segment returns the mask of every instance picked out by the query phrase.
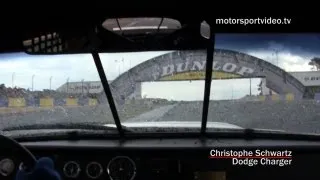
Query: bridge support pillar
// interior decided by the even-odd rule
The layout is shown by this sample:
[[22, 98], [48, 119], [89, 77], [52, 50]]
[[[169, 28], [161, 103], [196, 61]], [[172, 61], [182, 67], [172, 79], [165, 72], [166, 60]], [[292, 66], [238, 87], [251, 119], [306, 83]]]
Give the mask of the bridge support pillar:
[[133, 97], [136, 99], [141, 99], [142, 97], [142, 82], [135, 82], [135, 90], [133, 94]]

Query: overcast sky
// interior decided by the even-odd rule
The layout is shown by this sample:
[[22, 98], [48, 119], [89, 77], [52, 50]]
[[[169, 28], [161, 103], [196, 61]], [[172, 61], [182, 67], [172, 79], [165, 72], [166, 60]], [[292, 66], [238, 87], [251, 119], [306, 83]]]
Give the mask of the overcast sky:
[[[91, 55], [65, 55], [43, 56], [33, 56], [22, 53], [16, 54], [2, 54], [0, 57], [0, 83], [4, 84], [8, 87], [16, 86], [31, 89], [32, 76], [34, 75], [34, 87], [36, 90], [49, 89], [50, 85], [50, 77], [52, 77], [51, 88], [56, 89], [67, 81], [67, 77], [70, 81], [96, 81], [100, 80]], [[235, 50], [249, 54], [270, 62], [276, 65], [275, 49], [279, 50], [278, 57], [278, 66], [288, 71], [310, 71], [312, 67], [307, 64], [311, 58], [315, 56], [319, 56], [320, 42], [320, 34], [283, 34], [279, 35], [237, 34], [221, 34], [216, 36], [216, 48]], [[142, 93], [148, 97], [159, 97], [180, 100], [194, 100], [203, 99], [203, 88], [204, 82], [200, 81], [188, 82], [168, 82], [144, 83], [142, 87]], [[108, 79], [113, 80], [120, 74], [137, 65], [147, 60], [168, 52], [145, 52], [141, 53], [134, 53], [100, 54], [105, 71]], [[249, 79], [243, 79], [241, 80], [225, 80], [213, 81], [212, 94], [213, 99], [224, 99], [239, 98], [249, 93]], [[257, 95], [257, 84], [261, 81], [255, 78], [252, 82], [252, 93]]]

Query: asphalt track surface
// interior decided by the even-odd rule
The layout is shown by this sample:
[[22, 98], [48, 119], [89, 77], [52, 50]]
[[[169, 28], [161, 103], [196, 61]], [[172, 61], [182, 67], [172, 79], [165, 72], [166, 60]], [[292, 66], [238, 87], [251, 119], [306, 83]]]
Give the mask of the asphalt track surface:
[[[277, 129], [286, 130], [295, 132], [314, 133], [320, 133], [320, 103], [313, 101], [269, 102], [218, 101], [210, 102], [208, 121], [225, 122], [243, 127], [250, 128]], [[0, 116], [0, 129], [8, 127], [33, 124], [62, 123], [92, 122], [93, 123], [113, 123], [113, 117], [107, 105], [100, 105], [95, 107], [80, 107], [66, 108], [58, 107], [54, 109], [37, 112], [20, 113], [12, 115], [4, 115]], [[119, 112], [122, 122], [129, 121], [138, 121], [142, 122], [155, 121], [197, 121], [201, 122], [202, 106], [202, 102], [180, 102], [175, 104], [154, 106], [146, 105], [133, 105]]]

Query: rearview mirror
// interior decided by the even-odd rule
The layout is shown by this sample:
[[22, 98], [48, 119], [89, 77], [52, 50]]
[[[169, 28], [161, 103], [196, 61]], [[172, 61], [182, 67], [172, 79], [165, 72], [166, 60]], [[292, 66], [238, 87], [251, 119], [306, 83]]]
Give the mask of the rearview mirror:
[[[121, 19], [108, 19], [116, 22], [105, 21], [100, 25], [92, 26], [89, 28], [83, 28], [76, 31], [78, 32], [71, 32], [67, 30], [62, 30], [44, 35], [29, 38], [22, 42], [26, 53], [31, 54], [67, 54], [90, 53], [93, 49], [102, 53], [115, 52], [128, 52], [151, 51], [191, 50], [206, 49], [208, 39], [210, 34], [210, 27], [207, 23], [203, 22], [189, 24], [179, 25], [170, 19], [166, 23], [164, 18], [123, 18]], [[151, 26], [151, 21], [155, 21], [158, 20], [157, 26]], [[136, 24], [136, 26], [130, 26], [130, 24]]]

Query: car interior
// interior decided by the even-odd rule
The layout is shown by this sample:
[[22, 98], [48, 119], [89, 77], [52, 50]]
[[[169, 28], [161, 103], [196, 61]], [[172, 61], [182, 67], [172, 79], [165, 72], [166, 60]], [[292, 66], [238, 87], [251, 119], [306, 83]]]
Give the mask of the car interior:
[[[236, 179], [314, 179], [319, 176], [317, 163], [320, 162], [320, 137], [310, 134], [286, 134], [258, 133], [254, 130], [247, 129], [243, 132], [226, 133], [206, 131], [208, 114], [210, 83], [212, 72], [213, 55], [216, 24], [212, 16], [204, 14], [195, 15], [184, 11], [177, 13], [159, 10], [148, 11], [121, 9], [117, 11], [98, 11], [90, 16], [79, 12], [44, 16], [39, 18], [27, 13], [23, 19], [30, 19], [18, 25], [27, 24], [22, 28], [13, 23], [8, 24], [1, 36], [0, 51], [4, 53], [11, 52], [25, 52], [32, 55], [47, 54], [60, 54], [91, 53], [93, 58], [106, 94], [118, 133], [109, 135], [83, 135], [72, 132], [62, 135], [31, 138], [10, 138], [1, 133], [0, 140], [0, 159], [2, 163], [11, 160], [15, 163], [15, 170], [9, 173], [5, 170], [1, 170], [0, 179], [7, 180], [14, 179], [18, 168], [31, 168], [39, 157], [49, 157], [53, 159], [55, 167], [63, 179], [72, 179], [76, 180], [93, 179], [128, 180], [151, 179], [229, 180]], [[194, 50], [197, 49], [207, 49], [207, 63], [202, 118], [200, 123], [201, 127], [198, 133], [160, 132], [136, 133], [128, 133], [122, 126], [99, 56], [98, 52], [130, 52], [160, 50]], [[279, 152], [290, 151], [290, 162], [281, 166], [278, 161], [274, 161], [273, 165], [264, 165], [250, 166], [250, 159], [242, 158], [243, 162], [234, 166], [232, 158], [212, 158], [212, 150], [223, 151], [270, 151]], [[138, 19], [144, 28], [121, 28], [122, 25]], [[270, 159], [277, 160], [276, 156]], [[152, 23], [157, 20], [157, 25]]]

